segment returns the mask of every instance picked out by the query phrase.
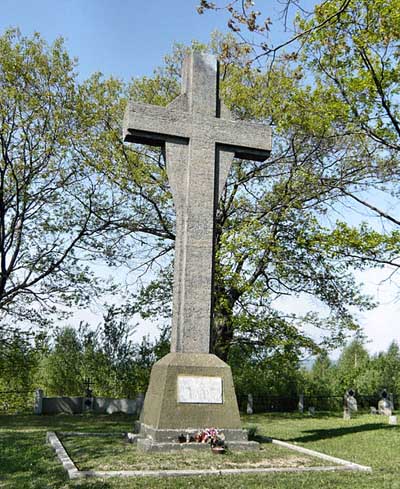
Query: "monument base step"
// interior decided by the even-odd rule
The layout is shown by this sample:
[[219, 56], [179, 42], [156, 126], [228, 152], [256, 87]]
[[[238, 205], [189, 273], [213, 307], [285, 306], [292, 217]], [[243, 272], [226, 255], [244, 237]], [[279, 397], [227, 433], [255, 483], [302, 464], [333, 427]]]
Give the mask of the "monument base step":
[[[200, 427], [195, 428], [177, 429], [165, 429], [155, 428], [142, 423], [135, 424], [135, 432], [138, 433], [141, 438], [148, 438], [160, 443], [178, 443], [178, 438], [182, 435], [188, 439], [194, 436], [201, 431]], [[226, 442], [248, 442], [248, 434], [247, 430], [241, 429], [224, 428], [217, 430], [224, 435]]]
[[[211, 450], [210, 445], [206, 443], [189, 442], [185, 443], [173, 442], [157, 442], [149, 438], [137, 438], [136, 441], [138, 449], [145, 452], [165, 452], [187, 450], [189, 449], [194, 450]], [[259, 443], [254, 441], [233, 441], [229, 442], [226, 442], [226, 449], [234, 451], [253, 451], [261, 449]]]

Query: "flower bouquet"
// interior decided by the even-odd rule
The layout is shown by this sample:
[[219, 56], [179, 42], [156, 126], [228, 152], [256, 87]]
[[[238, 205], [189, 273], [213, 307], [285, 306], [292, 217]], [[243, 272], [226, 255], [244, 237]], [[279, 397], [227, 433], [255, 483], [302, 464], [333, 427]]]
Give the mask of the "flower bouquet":
[[203, 443], [209, 443], [213, 453], [224, 453], [226, 448], [225, 445], [225, 437], [223, 433], [214, 428], [209, 428], [200, 431], [196, 434], [194, 438], [196, 442]]

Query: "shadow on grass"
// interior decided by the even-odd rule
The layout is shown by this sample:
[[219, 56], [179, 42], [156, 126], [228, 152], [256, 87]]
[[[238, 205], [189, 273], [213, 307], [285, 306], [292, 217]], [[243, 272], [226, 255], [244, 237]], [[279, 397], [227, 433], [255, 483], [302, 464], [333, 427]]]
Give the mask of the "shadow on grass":
[[332, 412], [326, 411], [320, 411], [311, 416], [306, 413], [293, 412], [285, 413], [270, 412], [266, 413], [256, 413], [249, 415], [241, 413], [241, 418], [244, 423], [249, 425], [254, 424], [264, 423], [267, 421], [298, 421], [296, 420], [303, 421], [315, 419], [343, 419], [343, 413]]
[[[6, 481], [6, 487], [19, 488], [39, 489], [50, 488], [55, 489], [69, 487], [69, 484], [65, 485], [67, 480], [67, 476], [51, 448], [45, 442], [44, 435], [42, 431], [30, 432], [10, 432], [0, 434], [0, 481]], [[88, 488], [97, 489], [109, 489], [113, 486], [108, 481], [83, 481], [79, 486], [80, 489]]]
[[[56, 463], [54, 454], [50, 448], [45, 445], [43, 435], [39, 432], [24, 433], [16, 432], [9, 432], [7, 433], [0, 433], [0, 478], [2, 478], [12, 485], [5, 487], [28, 488], [53, 487], [59, 487], [65, 480], [65, 475], [62, 470], [60, 465]], [[47, 485], [50, 481], [51, 485]]]
[[110, 489], [116, 485], [112, 485], [112, 483], [102, 480], [86, 480], [88, 481], [83, 481], [79, 483], [79, 489]]
[[303, 443], [310, 442], [339, 437], [351, 434], [366, 432], [371, 431], [392, 429], [392, 427], [388, 425], [384, 425], [380, 423], [370, 423], [355, 426], [343, 427], [336, 428], [330, 429], [325, 429], [307, 430], [302, 433], [310, 433], [303, 436], [292, 438], [285, 441], [291, 442], [299, 442]]
[[[45, 442], [46, 431], [60, 431], [113, 432], [117, 435], [133, 426], [134, 416], [116, 414], [112, 415], [66, 415], [46, 416], [24, 415], [0, 415], [0, 481], [6, 481], [5, 487], [37, 489], [70, 487], [68, 482], [66, 485], [67, 476], [51, 448]], [[114, 486], [104, 481], [82, 481], [78, 488], [108, 489]]]
[[108, 460], [111, 454], [112, 457], [124, 456], [125, 452], [132, 449], [132, 444], [121, 438], [117, 438], [109, 437], [105, 438], [97, 437], [96, 438], [88, 437], [58, 436], [65, 449], [79, 470], [90, 470], [95, 462], [98, 460]]

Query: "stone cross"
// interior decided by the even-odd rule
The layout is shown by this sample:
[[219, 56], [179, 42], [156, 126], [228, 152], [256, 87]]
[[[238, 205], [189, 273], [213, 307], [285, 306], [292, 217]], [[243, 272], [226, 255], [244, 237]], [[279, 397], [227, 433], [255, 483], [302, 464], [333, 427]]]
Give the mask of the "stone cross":
[[271, 148], [271, 129], [263, 124], [234, 120], [229, 111], [220, 100], [218, 94], [219, 77], [217, 60], [211, 55], [193, 53], [185, 58], [183, 65], [181, 94], [166, 107], [130, 102], [125, 112], [123, 129], [125, 141], [163, 147], [166, 159], [167, 171], [176, 210], [176, 230], [171, 348], [171, 352], [186, 352], [209, 353], [212, 315], [214, 237], [215, 215], [219, 197], [227, 179], [233, 156], [263, 162], [269, 155]]

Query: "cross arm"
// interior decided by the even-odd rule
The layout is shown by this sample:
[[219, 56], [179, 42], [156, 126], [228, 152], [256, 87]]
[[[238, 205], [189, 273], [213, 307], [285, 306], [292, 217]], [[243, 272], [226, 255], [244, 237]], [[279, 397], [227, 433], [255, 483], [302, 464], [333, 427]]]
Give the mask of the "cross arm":
[[190, 125], [189, 115], [182, 111], [174, 110], [164, 107], [134, 102], [129, 102], [125, 111], [123, 123], [123, 140], [127, 142], [131, 142], [156, 146], [163, 146], [165, 142], [170, 142], [187, 144], [190, 136], [187, 130]]
[[225, 150], [234, 152], [236, 157], [244, 159], [249, 159], [257, 161], [263, 161], [269, 157], [272, 147], [272, 136], [270, 127], [263, 124], [239, 120], [235, 121], [229, 121], [221, 119], [217, 119], [218, 123], [216, 129], [216, 142]]

